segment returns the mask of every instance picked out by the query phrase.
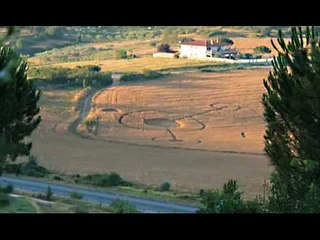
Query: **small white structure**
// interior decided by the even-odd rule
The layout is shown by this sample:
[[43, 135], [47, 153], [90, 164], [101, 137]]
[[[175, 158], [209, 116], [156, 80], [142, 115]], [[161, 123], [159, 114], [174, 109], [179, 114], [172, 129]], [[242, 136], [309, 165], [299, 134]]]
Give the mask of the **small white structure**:
[[180, 44], [180, 58], [188, 58], [192, 59], [198, 58], [196, 59], [203, 58], [208, 58], [213, 57], [218, 53], [223, 57], [228, 57], [233, 56], [238, 52], [234, 49], [230, 49], [230, 44], [223, 42], [218, 42], [218, 40], [195, 40], [197, 41], [193, 41]]

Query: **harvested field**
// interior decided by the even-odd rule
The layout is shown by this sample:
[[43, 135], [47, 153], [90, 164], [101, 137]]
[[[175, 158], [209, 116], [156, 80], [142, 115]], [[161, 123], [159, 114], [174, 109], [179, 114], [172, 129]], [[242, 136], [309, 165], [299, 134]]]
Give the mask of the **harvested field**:
[[[201, 189], [221, 187], [224, 182], [231, 178], [239, 180], [241, 186], [249, 197], [262, 192], [263, 181], [269, 176], [271, 169], [269, 162], [263, 154], [263, 144], [264, 122], [262, 116], [261, 94], [264, 90], [262, 79], [268, 76], [268, 69], [242, 70], [220, 73], [193, 73], [173, 75], [157, 80], [123, 84], [105, 89], [93, 97], [92, 108], [89, 115], [99, 116], [99, 125], [95, 135], [89, 140], [67, 132], [67, 127], [74, 120], [72, 116], [68, 117], [50, 112], [46, 112], [40, 129], [33, 134], [33, 153], [40, 157], [41, 164], [58, 171], [69, 173], [117, 172], [126, 179], [159, 186], [163, 181], [169, 181], [175, 189], [187, 191], [197, 191]], [[60, 126], [61, 131], [55, 131], [55, 125]]]

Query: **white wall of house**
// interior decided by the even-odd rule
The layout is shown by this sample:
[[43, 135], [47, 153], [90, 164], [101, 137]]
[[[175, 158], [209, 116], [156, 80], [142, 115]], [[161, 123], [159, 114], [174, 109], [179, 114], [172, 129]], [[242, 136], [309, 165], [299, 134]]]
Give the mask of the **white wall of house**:
[[206, 53], [207, 49], [205, 46], [199, 46], [185, 45], [181, 45], [180, 50], [180, 55], [182, 58], [187, 57], [187, 58], [198, 57], [206, 57]]

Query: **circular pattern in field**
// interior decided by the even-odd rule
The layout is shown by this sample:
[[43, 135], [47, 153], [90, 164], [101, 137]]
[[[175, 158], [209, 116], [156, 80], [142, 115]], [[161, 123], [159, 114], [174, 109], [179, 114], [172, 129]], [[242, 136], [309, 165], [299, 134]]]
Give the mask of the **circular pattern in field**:
[[176, 128], [180, 126], [176, 121], [172, 121], [168, 119], [164, 118], [154, 118], [150, 119], [144, 119], [144, 123], [151, 126], [155, 126], [169, 128]]

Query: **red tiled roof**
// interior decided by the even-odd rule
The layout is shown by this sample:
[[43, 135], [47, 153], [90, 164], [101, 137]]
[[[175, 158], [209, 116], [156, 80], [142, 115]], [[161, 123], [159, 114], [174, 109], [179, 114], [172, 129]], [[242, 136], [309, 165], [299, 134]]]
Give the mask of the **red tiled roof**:
[[200, 46], [216, 46], [218, 47], [230, 45], [230, 44], [222, 42], [222, 43], [217, 42], [213, 42], [212, 45], [209, 41], [205, 40], [196, 40], [194, 41], [182, 43], [180, 44], [183, 45]]
[[181, 44], [181, 45], [185, 45], [200, 46], [206, 46], [206, 40], [196, 40], [194, 41], [182, 43]]

